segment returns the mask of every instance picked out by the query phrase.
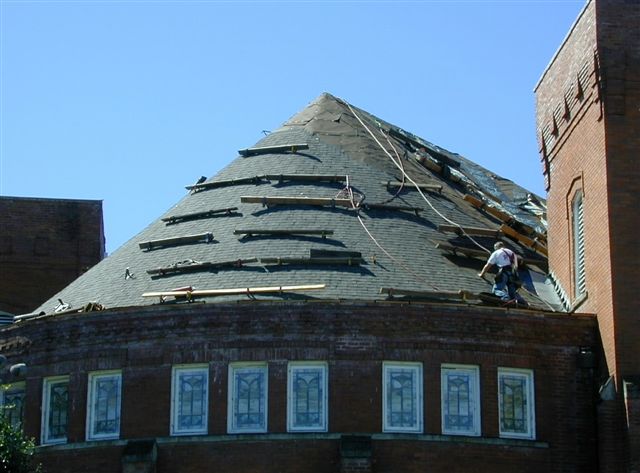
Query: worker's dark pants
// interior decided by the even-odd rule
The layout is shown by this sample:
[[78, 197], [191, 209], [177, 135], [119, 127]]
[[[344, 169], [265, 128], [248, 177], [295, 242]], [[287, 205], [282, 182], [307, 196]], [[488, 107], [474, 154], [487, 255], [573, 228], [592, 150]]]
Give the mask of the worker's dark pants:
[[494, 295], [506, 301], [515, 299], [520, 302], [523, 300], [517, 292], [517, 287], [512, 282], [512, 270], [510, 266], [501, 268], [495, 278], [492, 291]]

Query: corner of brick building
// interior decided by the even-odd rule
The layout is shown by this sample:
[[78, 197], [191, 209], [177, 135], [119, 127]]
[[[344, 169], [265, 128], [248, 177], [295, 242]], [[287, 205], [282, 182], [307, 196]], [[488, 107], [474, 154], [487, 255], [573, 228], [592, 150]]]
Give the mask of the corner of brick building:
[[[620, 0], [589, 0], [581, 14], [536, 86], [537, 125], [541, 156], [548, 194], [549, 254], [550, 270], [567, 298], [571, 311], [596, 313], [604, 355], [600, 367], [600, 376], [603, 387], [599, 407], [599, 451], [601, 471], [640, 471], [640, 433], [638, 415], [637, 379], [640, 372], [640, 312], [636, 268], [640, 267], [640, 255], [636, 248], [640, 216], [637, 197], [640, 190], [640, 166], [637, 159], [640, 145], [640, 2]], [[572, 201], [577, 192], [582, 192], [584, 213], [584, 241], [586, 294], [577, 295], [574, 268]], [[610, 375], [612, 383], [604, 384]]]

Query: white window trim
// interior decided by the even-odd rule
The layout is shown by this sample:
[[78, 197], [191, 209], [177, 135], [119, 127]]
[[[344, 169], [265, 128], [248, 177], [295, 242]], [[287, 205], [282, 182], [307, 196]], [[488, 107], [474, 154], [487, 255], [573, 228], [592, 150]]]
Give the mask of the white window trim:
[[[121, 419], [122, 383], [122, 374], [121, 370], [110, 370], [108, 371], [98, 371], [89, 373], [88, 380], [87, 411], [86, 440], [118, 439], [120, 435]], [[119, 388], [117, 409], [118, 415], [118, 428], [116, 433], [100, 434], [94, 432], [94, 414], [93, 409], [95, 390], [95, 384], [98, 379], [106, 377], [112, 377], [114, 376], [119, 379]]]
[[[299, 362], [289, 362], [288, 367], [287, 398], [287, 432], [328, 432], [328, 366], [326, 362], [301, 361]], [[322, 417], [320, 426], [306, 427], [298, 427], [294, 426], [294, 413], [295, 408], [293, 384], [294, 371], [311, 368], [321, 369], [323, 378], [322, 385], [322, 390], [323, 396], [322, 401]]]
[[[172, 368], [171, 403], [171, 416], [170, 435], [174, 436], [185, 435], [189, 435], [208, 434], [209, 390], [209, 366], [206, 364], [195, 364], [193, 365], [177, 365]], [[178, 429], [179, 421], [178, 423], [179, 408], [178, 404], [179, 374], [184, 373], [205, 374], [204, 404], [204, 427], [197, 429]]]
[[[475, 365], [441, 364], [441, 423], [442, 433], [448, 435], [477, 436], [481, 436], [481, 417], [480, 412], [481, 408], [480, 391], [480, 373], [479, 366]], [[446, 403], [446, 374], [451, 372], [459, 372], [473, 375], [474, 379], [472, 387], [473, 391], [473, 395], [472, 400], [474, 408], [473, 415], [473, 424], [474, 428], [470, 430], [447, 430], [445, 419], [447, 406]]]
[[[498, 367], [498, 402], [499, 424], [499, 437], [508, 438], [529, 439], [533, 440], [536, 438], [535, 413], [535, 398], [534, 375], [533, 370], [527, 369], [508, 368]], [[527, 408], [528, 430], [526, 433], [506, 432], [502, 432], [502, 393], [500, 387], [501, 377], [506, 374], [513, 376], [524, 377], [527, 381]]]
[[[383, 390], [383, 432], [419, 433], [423, 433], [424, 426], [423, 409], [423, 364], [420, 362], [383, 362], [382, 386]], [[409, 369], [414, 372], [415, 376], [414, 390], [414, 394], [416, 398], [416, 425], [411, 427], [400, 427], [388, 425], [387, 420], [388, 379], [387, 374], [394, 369]]]
[[[55, 439], [49, 439], [49, 417], [51, 404], [50, 403], [50, 395], [52, 387], [58, 384], [65, 384], [69, 385], [69, 375], [50, 377], [44, 379], [43, 384], [42, 406], [41, 413], [42, 411], [41, 428], [41, 445], [62, 444], [67, 442], [67, 437]], [[69, 407], [67, 413], [67, 427], [69, 424]]]
[[[227, 427], [228, 433], [266, 433], [268, 429], [268, 367], [267, 363], [257, 362], [238, 362], [229, 364], [228, 379], [228, 406]], [[238, 428], [234, 427], [234, 402], [236, 397], [235, 386], [235, 372], [248, 368], [254, 369], [258, 368], [264, 371], [264, 426], [261, 428]]]

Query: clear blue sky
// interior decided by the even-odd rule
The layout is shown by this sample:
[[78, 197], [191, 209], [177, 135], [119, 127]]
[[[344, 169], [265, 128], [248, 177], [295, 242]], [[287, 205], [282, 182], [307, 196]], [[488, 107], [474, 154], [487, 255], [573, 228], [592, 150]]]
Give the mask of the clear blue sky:
[[107, 251], [113, 252], [186, 194], [184, 187], [202, 175], [211, 176], [237, 156], [237, 149], [248, 147], [326, 91], [445, 148], [458, 153], [544, 196], [535, 129], [533, 88], [585, 3], [581, 0], [429, 1], [108, 1], [0, 0], [0, 194], [11, 196], [92, 199], [103, 200]]

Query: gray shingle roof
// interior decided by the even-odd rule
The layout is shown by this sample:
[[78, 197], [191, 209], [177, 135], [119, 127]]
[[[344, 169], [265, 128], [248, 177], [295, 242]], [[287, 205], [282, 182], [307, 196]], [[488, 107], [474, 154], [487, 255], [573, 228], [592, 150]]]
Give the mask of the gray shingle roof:
[[[476, 276], [484, 259], [450, 254], [435, 247], [434, 241], [449, 241], [457, 245], [478, 249], [468, 238], [440, 232], [438, 226], [447, 223], [440, 214], [459, 225], [497, 229], [502, 223], [462, 199], [469, 192], [482, 199], [490, 195], [501, 202], [491, 204], [512, 214], [516, 227], [519, 221], [544, 232], [544, 224], [522, 204], [543, 201], [510, 181], [501, 178], [460, 156], [438, 147], [387, 123], [328, 94], [324, 94], [254, 146], [258, 147], [307, 143], [307, 150], [263, 154], [235, 159], [207, 183], [269, 175], [347, 175], [356, 201], [362, 200], [362, 205], [379, 203], [422, 208], [420, 212], [384, 209], [356, 210], [344, 207], [287, 205], [265, 206], [260, 203], [241, 203], [240, 196], [331, 198], [347, 196], [342, 182], [260, 180], [256, 182], [230, 183], [219, 187], [191, 192], [164, 214], [163, 218], [237, 206], [237, 212], [172, 223], [158, 220], [43, 305], [38, 311], [52, 312], [60, 299], [75, 309], [95, 300], [107, 308], [134, 306], [157, 303], [159, 299], [142, 297], [142, 293], [190, 286], [196, 289], [219, 289], [289, 285], [326, 284], [324, 291], [255, 295], [257, 299], [308, 298], [363, 300], [368, 301], [386, 298], [379, 290], [384, 287], [418, 291], [468, 291], [474, 293], [490, 291], [490, 285]], [[266, 265], [257, 263], [151, 276], [146, 271], [188, 261], [217, 263], [258, 258], [310, 257], [310, 249], [360, 253], [365, 262], [361, 265]], [[359, 121], [358, 116], [392, 156], [399, 155], [405, 171], [415, 181], [442, 186], [442, 193], [426, 192], [429, 204], [413, 189], [388, 187], [382, 182], [403, 180], [402, 173]], [[317, 229], [334, 231], [332, 235], [264, 236], [243, 237], [233, 233], [238, 229]], [[149, 250], [140, 249], [139, 242], [206, 233], [213, 233], [214, 241], [170, 246]], [[540, 270], [534, 279], [539, 280], [538, 291], [547, 301], [525, 294], [531, 305], [546, 308], [558, 306], [558, 301]], [[521, 256], [541, 258], [514, 241], [505, 240]], [[496, 240], [489, 237], [473, 237], [489, 249]], [[248, 298], [242, 295], [207, 299], [207, 302]], [[420, 164], [419, 160], [438, 166], [444, 171], [437, 173]], [[124, 278], [127, 267], [134, 278]], [[239, 143], [238, 148], [246, 148], [247, 143]], [[367, 234], [357, 215], [371, 235]]]

